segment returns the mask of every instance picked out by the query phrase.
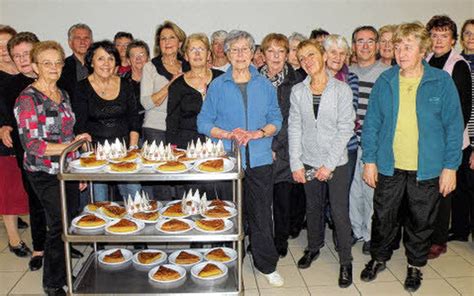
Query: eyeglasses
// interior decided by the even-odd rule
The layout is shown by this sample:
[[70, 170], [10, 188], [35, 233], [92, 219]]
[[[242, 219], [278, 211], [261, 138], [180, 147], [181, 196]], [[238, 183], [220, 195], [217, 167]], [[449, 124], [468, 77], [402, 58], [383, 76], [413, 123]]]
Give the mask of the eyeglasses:
[[467, 38], [474, 37], [474, 32], [466, 31], [464, 33], [463, 31], [463, 36]]
[[41, 62], [38, 62], [38, 64], [42, 65], [49, 68], [56, 67], [54, 68], [61, 67], [64, 65], [64, 62], [60, 61], [53, 62], [51, 61], [45, 61]]
[[371, 46], [375, 45], [376, 41], [374, 39], [362, 40], [364, 39], [360, 39], [355, 41], [358, 46], [362, 46], [366, 45]]
[[13, 57], [14, 60], [19, 60], [23, 58], [29, 58], [30, 56], [30, 52], [28, 51], [26, 51], [21, 54], [14, 54]]
[[134, 59], [143, 58], [147, 55], [144, 53], [137, 53], [139, 54], [130, 55], [130, 58]]
[[193, 48], [189, 48], [189, 52], [194, 53], [200, 53], [205, 51], [207, 49], [200, 47], [191, 47]]
[[235, 54], [240, 53], [246, 54], [250, 52], [250, 48], [248, 47], [244, 47], [242, 48], [230, 48], [230, 50], [229, 50], [231, 54]]

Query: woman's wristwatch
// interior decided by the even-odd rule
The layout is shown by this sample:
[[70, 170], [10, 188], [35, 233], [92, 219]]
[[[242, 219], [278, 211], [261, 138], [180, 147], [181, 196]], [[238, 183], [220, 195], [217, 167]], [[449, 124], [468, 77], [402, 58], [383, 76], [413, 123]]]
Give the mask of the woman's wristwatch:
[[266, 133], [264, 129], [262, 128], [260, 128], [257, 130], [262, 132], [262, 138], [265, 138], [266, 137]]

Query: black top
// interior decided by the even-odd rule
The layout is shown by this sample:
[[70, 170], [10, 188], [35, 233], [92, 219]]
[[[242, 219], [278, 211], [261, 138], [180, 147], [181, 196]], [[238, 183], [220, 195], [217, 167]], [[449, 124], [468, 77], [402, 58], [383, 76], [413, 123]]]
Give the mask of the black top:
[[[168, 71], [165, 67], [162, 61], [162, 56], [160, 55], [151, 60], [152, 64], [156, 67], [157, 73], [164, 77], [169, 81], [173, 79], [173, 74]], [[190, 70], [190, 66], [189, 64], [182, 56], [178, 55], [177, 58], [181, 63], [182, 65], [182, 72], [184, 73], [189, 71]]]
[[[166, 140], [168, 143], [175, 144], [179, 147], [185, 149], [189, 141], [198, 139], [205, 140], [205, 136], [197, 132], [197, 117], [201, 109], [203, 103], [203, 99], [201, 93], [189, 85], [185, 80], [183, 75], [178, 78], [169, 86], [168, 95], [167, 115], [166, 124]], [[212, 73], [212, 80], [224, 73], [219, 70], [211, 69]]]
[[[464, 123], [465, 128], [470, 118], [472, 105], [471, 82], [471, 75], [469, 67], [467, 63], [463, 61], [458, 61], [454, 66], [452, 71], [451, 76], [454, 81], [460, 97], [461, 107], [463, 115]], [[429, 64], [434, 67], [442, 70], [451, 52], [451, 51], [439, 57], [431, 56], [433, 57], [429, 60]]]
[[73, 54], [66, 58], [65, 61], [61, 76], [57, 83], [58, 87], [67, 91], [72, 100], [73, 93], [75, 95], [75, 89], [79, 81], [83, 79], [78, 79], [77, 66], [78, 61]]
[[136, 81], [132, 79], [132, 71], [130, 71], [125, 73], [123, 77], [132, 85], [134, 95], [137, 101], [137, 106], [139, 117], [139, 127], [142, 127], [143, 125], [145, 110], [140, 102], [140, 81]]
[[129, 139], [129, 132], [134, 131], [139, 132], [140, 127], [138, 121], [137, 100], [134, 94], [132, 85], [125, 78], [120, 78], [120, 91], [117, 97], [112, 100], [104, 100], [96, 93], [88, 79], [84, 79], [78, 83], [75, 94], [72, 101], [73, 110], [76, 115], [76, 123], [75, 130], [76, 134], [88, 132], [90, 134], [94, 142], [99, 142], [103, 143], [106, 140], [112, 141], [116, 138], [123, 139], [128, 143]]
[[[14, 129], [11, 133], [13, 144], [14, 153], [17, 157], [22, 159], [23, 151], [19, 138], [17, 126], [13, 111], [15, 102], [20, 93], [29, 85], [34, 82], [34, 79], [28, 77], [23, 74], [11, 75], [7, 73], [0, 71], [0, 126], [10, 126]], [[12, 155], [13, 151], [4, 146], [0, 140], [0, 155]]]
[[276, 159], [273, 165], [274, 183], [285, 182], [293, 182], [292, 175], [289, 164], [289, 155], [288, 132], [288, 121], [290, 106], [290, 96], [292, 87], [303, 80], [307, 75], [305, 71], [301, 68], [294, 70], [292, 66], [287, 63], [288, 68], [288, 72], [281, 85], [277, 89], [277, 96], [280, 109], [283, 118], [281, 130], [273, 138], [272, 145], [272, 149], [276, 154]]

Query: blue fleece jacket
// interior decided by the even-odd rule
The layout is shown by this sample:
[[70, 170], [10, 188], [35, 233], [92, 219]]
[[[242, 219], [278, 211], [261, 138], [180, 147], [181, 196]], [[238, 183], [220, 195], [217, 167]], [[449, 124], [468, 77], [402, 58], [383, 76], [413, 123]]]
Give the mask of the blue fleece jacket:
[[[225, 73], [214, 80], [210, 85], [203, 105], [197, 119], [198, 132], [209, 136], [212, 128], [217, 127], [228, 131], [232, 131], [236, 128], [241, 128], [245, 130], [254, 131], [264, 127], [268, 124], [272, 124], [277, 128], [277, 132], [281, 129], [282, 117], [278, 104], [276, 90], [268, 80], [264, 77], [252, 66], [250, 66], [251, 77], [247, 85], [247, 110], [245, 110], [242, 94], [238, 86], [234, 81], [232, 77], [232, 66]], [[271, 146], [273, 137], [266, 137], [262, 139], [251, 140], [247, 146], [249, 150], [250, 160], [250, 167], [252, 168], [272, 163], [272, 153]], [[246, 155], [245, 151], [246, 147], [241, 146], [242, 164], [246, 168]], [[223, 140], [226, 151], [231, 149], [231, 141]]]
[[[463, 120], [459, 96], [452, 78], [444, 71], [432, 67], [423, 61], [424, 73], [417, 90], [416, 101], [416, 111], [419, 135], [418, 144], [418, 161], [417, 180], [425, 180], [438, 177], [444, 168], [456, 170], [461, 163], [463, 134]], [[394, 170], [394, 162], [393, 143], [399, 108], [399, 75], [400, 67], [396, 65], [381, 74], [374, 85], [369, 100], [369, 104], [361, 139], [363, 151], [362, 159], [364, 163], [376, 163], [379, 173], [389, 176], [393, 176]]]

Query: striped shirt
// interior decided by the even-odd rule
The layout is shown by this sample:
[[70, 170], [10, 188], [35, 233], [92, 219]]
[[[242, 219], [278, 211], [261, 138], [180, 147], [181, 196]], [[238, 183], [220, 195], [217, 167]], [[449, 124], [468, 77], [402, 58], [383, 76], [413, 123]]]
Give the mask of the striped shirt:
[[356, 132], [359, 137], [361, 136], [362, 128], [366, 113], [369, 101], [369, 97], [372, 89], [377, 79], [381, 73], [391, 67], [386, 65], [379, 61], [376, 61], [373, 65], [366, 67], [361, 67], [357, 65], [350, 66], [350, 71], [357, 75], [359, 79], [359, 97], [357, 109], [356, 114], [358, 122], [358, 128]]
[[471, 146], [474, 147], [474, 54], [466, 54], [462, 53], [461, 55], [469, 62], [471, 73], [471, 83], [472, 81], [471, 96], [473, 101], [472, 104], [470, 120], [469, 120], [467, 125], [469, 138], [470, 138]]

